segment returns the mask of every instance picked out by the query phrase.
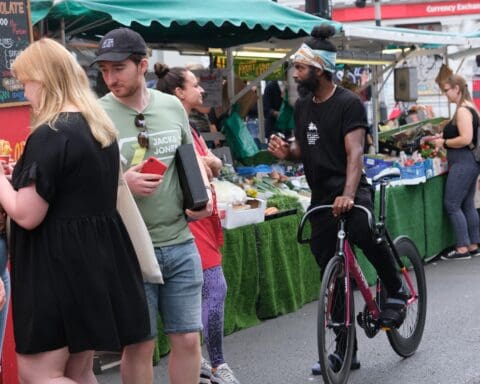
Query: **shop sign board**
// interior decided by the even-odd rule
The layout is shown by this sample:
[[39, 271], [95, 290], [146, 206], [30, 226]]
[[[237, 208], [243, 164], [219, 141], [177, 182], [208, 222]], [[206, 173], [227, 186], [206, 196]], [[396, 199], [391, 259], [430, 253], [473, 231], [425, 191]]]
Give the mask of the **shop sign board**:
[[[436, 18], [444, 16], [455, 16], [473, 14], [480, 14], [480, 0], [459, 0], [455, 1], [427, 1], [415, 3], [410, 2], [406, 2], [398, 4], [381, 4], [381, 15], [382, 19], [399, 19], [424, 18], [429, 17]], [[333, 20], [341, 22], [352, 22], [368, 20], [375, 20], [375, 15], [374, 6], [368, 6], [364, 8], [351, 7], [345, 8], [334, 8], [332, 18]]]
[[443, 62], [443, 58], [440, 56], [433, 55], [431, 56], [419, 56], [407, 59], [408, 65], [415, 67], [417, 70], [417, 90], [419, 96], [424, 96], [435, 95], [442, 94], [440, 89], [435, 81], [435, 79], [439, 72]]
[[0, 103], [0, 107], [26, 104], [22, 85], [13, 76], [11, 72], [11, 66], [16, 57], [29, 45], [32, 40], [32, 28], [30, 20], [29, 0], [0, 0]]
[[[249, 81], [255, 79], [267, 71], [274, 62], [278, 61], [278, 59], [272, 58], [263, 58], [241, 57], [234, 57], [234, 68], [235, 74], [243, 80]], [[277, 70], [265, 78], [265, 80], [284, 80], [282, 65]], [[217, 56], [215, 61], [218, 68], [226, 68], [226, 56]]]
[[475, 76], [473, 80], [472, 81], [472, 90], [473, 88], [472, 97], [476, 107], [479, 109], [480, 109], [480, 76]]

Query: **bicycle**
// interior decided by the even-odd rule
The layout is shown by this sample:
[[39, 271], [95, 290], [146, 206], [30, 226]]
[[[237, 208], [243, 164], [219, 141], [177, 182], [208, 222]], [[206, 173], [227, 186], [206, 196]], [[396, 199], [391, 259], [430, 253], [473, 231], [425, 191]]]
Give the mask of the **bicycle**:
[[[422, 260], [413, 241], [406, 236], [400, 236], [393, 241], [386, 227], [386, 187], [390, 178], [399, 174], [398, 168], [388, 168], [379, 173], [372, 181], [380, 183], [380, 207], [377, 223], [367, 208], [356, 204], [353, 209], [360, 209], [367, 215], [369, 224], [378, 241], [386, 241], [391, 249], [399, 269], [404, 286], [408, 288], [409, 293], [403, 322], [399, 328], [386, 328], [381, 325], [379, 319], [382, 306], [386, 299], [386, 290], [378, 277], [373, 295], [348, 240], [347, 225], [347, 215], [340, 216], [338, 220], [337, 245], [335, 256], [327, 263], [321, 284], [317, 324], [317, 339], [319, 358], [323, 379], [326, 384], [343, 384], [347, 382], [350, 374], [350, 367], [354, 352], [355, 327], [352, 279], [354, 280], [365, 302], [364, 308], [357, 316], [357, 322], [369, 338], [376, 336], [381, 329], [386, 331], [389, 342], [396, 353], [404, 358], [414, 354], [421, 341], [425, 324], [427, 303], [426, 281]], [[312, 208], [305, 213], [298, 227], [297, 240], [301, 243], [308, 243], [311, 239], [303, 239], [304, 225], [312, 215], [322, 210], [332, 209], [333, 205], [321, 205]], [[337, 342], [341, 342], [344, 347], [343, 360], [336, 359], [334, 364], [329, 360], [335, 353]], [[339, 294], [345, 296], [338, 304], [334, 298]], [[340, 314], [342, 318], [333, 318], [333, 313]]]

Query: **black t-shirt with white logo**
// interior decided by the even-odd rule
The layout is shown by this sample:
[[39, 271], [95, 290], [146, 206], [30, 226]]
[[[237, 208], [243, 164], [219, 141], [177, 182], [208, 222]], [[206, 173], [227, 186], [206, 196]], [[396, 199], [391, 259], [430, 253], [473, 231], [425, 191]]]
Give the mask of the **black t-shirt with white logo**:
[[[294, 114], [295, 122], [295, 136], [301, 150], [301, 157], [304, 167], [307, 181], [312, 191], [312, 204], [331, 204], [336, 197], [342, 193], [345, 184], [347, 161], [344, 140], [344, 136], [349, 132], [356, 129], [368, 129], [366, 114], [364, 107], [358, 96], [347, 89], [337, 86], [333, 95], [323, 103], [314, 103], [311, 94], [297, 101]], [[363, 174], [360, 185], [368, 185]]]

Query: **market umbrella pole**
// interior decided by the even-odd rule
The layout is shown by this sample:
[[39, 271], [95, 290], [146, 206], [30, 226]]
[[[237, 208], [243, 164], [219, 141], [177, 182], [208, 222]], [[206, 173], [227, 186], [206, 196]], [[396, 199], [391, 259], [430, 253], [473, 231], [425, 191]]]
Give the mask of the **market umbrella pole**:
[[380, 0], [374, 0], [375, 19], [375, 25], [377, 26], [381, 26], [381, 7]]
[[380, 74], [379, 67], [376, 65], [372, 67], [372, 85], [371, 83], [372, 90], [372, 131], [372, 136], [375, 148], [375, 152], [378, 153], [379, 151], [378, 128], [379, 126], [379, 113], [380, 115], [379, 107], [379, 96], [378, 81], [378, 77]]

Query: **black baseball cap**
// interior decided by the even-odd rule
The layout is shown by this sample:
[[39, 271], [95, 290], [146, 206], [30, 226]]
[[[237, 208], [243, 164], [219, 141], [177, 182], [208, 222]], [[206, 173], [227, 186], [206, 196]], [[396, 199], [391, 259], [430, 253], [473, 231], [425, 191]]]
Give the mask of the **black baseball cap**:
[[110, 61], [117, 62], [125, 60], [131, 55], [134, 54], [147, 55], [147, 47], [144, 40], [140, 34], [128, 28], [118, 28], [107, 33], [100, 41], [98, 50], [96, 52], [97, 57], [92, 64], [101, 61]]

